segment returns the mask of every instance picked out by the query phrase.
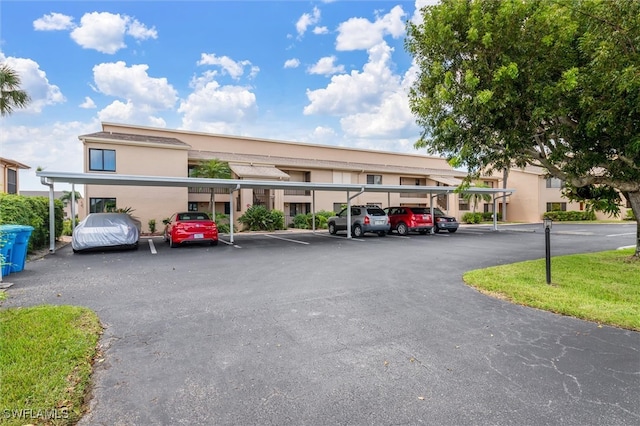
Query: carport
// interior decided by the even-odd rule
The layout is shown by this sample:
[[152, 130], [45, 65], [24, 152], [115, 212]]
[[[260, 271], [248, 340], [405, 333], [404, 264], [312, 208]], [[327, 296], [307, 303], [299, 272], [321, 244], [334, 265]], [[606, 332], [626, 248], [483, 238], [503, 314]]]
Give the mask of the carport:
[[[501, 188], [478, 188], [470, 187], [462, 189], [458, 186], [379, 185], [371, 184], [345, 184], [265, 180], [219, 179], [130, 175], [58, 172], [41, 170], [35, 173], [41, 178], [41, 183], [49, 187], [49, 209], [50, 253], [55, 252], [54, 183], [67, 183], [72, 184], [72, 196], [75, 192], [75, 184], [137, 186], [182, 187], [225, 188], [232, 194], [241, 189], [287, 189], [310, 190], [312, 194], [313, 231], [315, 232], [315, 191], [325, 191], [346, 192], [347, 196], [348, 219], [347, 238], [351, 238], [350, 220], [351, 200], [364, 192], [403, 193], [429, 193], [429, 203], [433, 216], [433, 198], [440, 194], [448, 194], [456, 192], [466, 193], [487, 194], [491, 195], [493, 203], [493, 211], [497, 211], [497, 200], [515, 192], [515, 189]], [[234, 215], [233, 196], [230, 196], [230, 242], [234, 243]], [[497, 216], [493, 216], [493, 229], [497, 231]], [[76, 216], [74, 199], [72, 200], [72, 217]]]

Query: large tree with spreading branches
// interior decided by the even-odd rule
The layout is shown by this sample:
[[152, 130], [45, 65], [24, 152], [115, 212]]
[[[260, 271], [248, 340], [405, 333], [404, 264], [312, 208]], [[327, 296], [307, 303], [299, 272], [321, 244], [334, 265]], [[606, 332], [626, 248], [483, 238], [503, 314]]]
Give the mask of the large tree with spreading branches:
[[[640, 214], [640, 1], [607, 0], [443, 0], [437, 5], [421, 9], [422, 21], [408, 23], [405, 46], [421, 69], [410, 93], [410, 106], [424, 132], [415, 146], [448, 157], [452, 165], [466, 167], [472, 174], [506, 170], [514, 166], [538, 165], [565, 182], [565, 194], [572, 200], [587, 200], [593, 208], [611, 213], [619, 213], [620, 193], [629, 201], [637, 221]], [[638, 226], [636, 255], [640, 257], [640, 226]]]

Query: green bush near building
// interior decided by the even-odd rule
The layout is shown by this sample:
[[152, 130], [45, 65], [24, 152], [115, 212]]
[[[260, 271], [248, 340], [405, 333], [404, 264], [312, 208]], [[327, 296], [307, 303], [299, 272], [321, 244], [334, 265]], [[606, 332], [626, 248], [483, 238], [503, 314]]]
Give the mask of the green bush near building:
[[592, 211], [551, 211], [543, 214], [543, 219], [550, 219], [554, 221], [587, 221], [596, 220], [596, 214]]
[[[32, 226], [34, 229], [30, 237], [28, 249], [29, 252], [45, 247], [49, 244], [49, 201], [48, 197], [29, 197], [13, 194], [0, 194], [0, 225], [11, 224]], [[58, 200], [54, 200], [55, 239], [59, 238], [63, 233], [63, 224], [64, 220], [63, 205], [62, 201]]]
[[253, 205], [241, 216], [237, 220], [244, 226], [244, 230], [255, 231], [272, 231], [282, 229], [284, 229], [284, 213], [279, 210], [268, 210], [265, 206], [259, 205]]

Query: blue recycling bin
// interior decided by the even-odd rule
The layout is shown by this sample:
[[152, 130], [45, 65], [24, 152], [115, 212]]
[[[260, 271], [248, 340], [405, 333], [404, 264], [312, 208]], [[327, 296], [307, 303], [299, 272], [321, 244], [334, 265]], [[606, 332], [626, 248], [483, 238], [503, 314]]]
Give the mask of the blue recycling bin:
[[13, 253], [13, 248], [17, 234], [16, 230], [10, 225], [0, 225], [0, 253], [2, 256], [1, 271], [1, 276], [9, 275], [11, 271], [11, 264]]
[[20, 225], [14, 225], [14, 229], [16, 230], [16, 238], [12, 248], [10, 272], [13, 273], [22, 271], [25, 266], [28, 248], [29, 239], [34, 228], [32, 226]]

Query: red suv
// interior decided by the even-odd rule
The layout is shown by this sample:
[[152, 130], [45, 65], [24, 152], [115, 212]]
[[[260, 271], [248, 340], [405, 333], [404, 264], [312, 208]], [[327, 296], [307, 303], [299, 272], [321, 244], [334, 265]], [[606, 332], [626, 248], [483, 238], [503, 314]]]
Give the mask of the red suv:
[[384, 209], [389, 218], [391, 226], [391, 231], [395, 230], [400, 235], [405, 235], [411, 232], [418, 232], [421, 234], [425, 234], [431, 231], [433, 227], [433, 219], [429, 208], [425, 207], [416, 207], [400, 206], [398, 207], [388, 207]]

